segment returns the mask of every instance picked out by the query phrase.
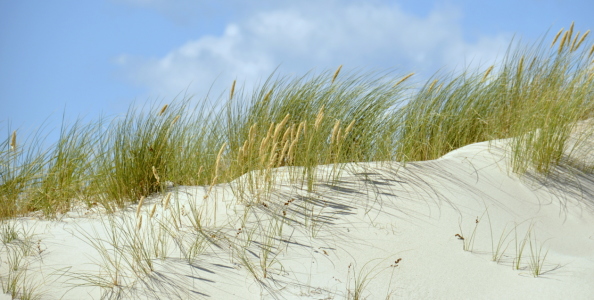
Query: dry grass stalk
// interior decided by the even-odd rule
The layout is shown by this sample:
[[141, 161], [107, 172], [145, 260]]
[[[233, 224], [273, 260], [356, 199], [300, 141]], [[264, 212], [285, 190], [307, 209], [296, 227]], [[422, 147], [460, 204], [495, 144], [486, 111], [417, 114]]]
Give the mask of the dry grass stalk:
[[435, 85], [438, 81], [436, 78], [430, 85], [428, 89], [427, 88], [427, 92], [431, 91]]
[[393, 87], [395, 87], [399, 85], [414, 75], [416, 73], [412, 72], [414, 73], [411, 73], [405, 76], [393, 85]]
[[275, 154], [271, 156], [268, 163], [266, 167], [266, 169], [270, 169], [275, 166], [277, 161], [278, 153], [273, 153]]
[[263, 157], [265, 149], [267, 148], [269, 140], [269, 138], [267, 137], [262, 140], [259, 150], [259, 156], [262, 157]]
[[344, 133], [343, 137], [345, 137], [349, 134], [353, 127], [356, 121], [357, 120], [353, 120], [347, 127]]
[[149, 218], [152, 218], [154, 215], [156, 211], [156, 203], [155, 203], [152, 208], [149, 215]]
[[335, 124], [332, 131], [331, 140], [331, 144], [334, 144], [335, 141], [338, 141], [337, 137], [338, 135], [338, 131], [340, 124], [340, 120], [336, 120]]
[[566, 42], [569, 42], [571, 39], [573, 34], [574, 26], [574, 22], [572, 22], [572, 23], [568, 32], [569, 32], [568, 34], [568, 38]]
[[289, 147], [289, 152], [288, 150], [287, 159], [288, 163], [292, 163], [293, 162], [294, 154], [296, 147], [297, 143], [297, 139], [296, 139], [292, 141]]
[[320, 124], [323, 119], [324, 115], [324, 106], [323, 104], [319, 111], [316, 117], [316, 119], [314, 125], [314, 126], [316, 130], [318, 129]]
[[558, 51], [558, 55], [559, 54], [562, 52], [564, 45], [565, 44], [567, 39], [568, 39], [568, 33], [570, 32], [566, 31], [563, 36], [560, 43]]
[[591, 57], [594, 53], [594, 46], [593, 44], [589, 52], [588, 57]]
[[305, 136], [305, 126], [306, 122], [304, 121], [302, 121], [299, 125], [297, 130], [296, 132], [296, 136], [292, 139], [296, 141], [299, 137], [302, 130], [303, 130]]
[[250, 127], [249, 132], [248, 137], [249, 135], [249, 144], [251, 149], [251, 145], [253, 145], [255, 137], [257, 127], [257, 123], [255, 123], [251, 126]]
[[587, 30], [582, 36], [578, 42], [572, 50], [573, 51], [578, 50], [581, 45], [590, 32], [590, 30]]
[[271, 137], [273, 133], [273, 131], [275, 127], [275, 123], [273, 122], [272, 121], [267, 132], [266, 138], [268, 141]]
[[138, 206], [137, 204], [136, 217], [139, 217], [141, 209], [142, 206], [145, 198], [146, 197], [142, 196], [139, 201]]
[[333, 76], [331, 84], [332, 82], [332, 85], [335, 81], [335, 80], [340, 72], [340, 71], [342, 67], [342, 65], [340, 65], [335, 72]]
[[293, 136], [293, 132], [294, 130], [295, 124], [292, 124], [292, 126], [286, 129], [281, 140], [281, 143], [283, 143], [289, 139], [289, 137]]
[[489, 67], [486, 71], [483, 77], [482, 78], [481, 82], [484, 82], [492, 70], [493, 70], [494, 66], [495, 65], [493, 65]]
[[285, 126], [289, 119], [290, 115], [291, 114], [287, 114], [283, 120], [278, 124], [276, 125], [273, 136], [273, 141], [277, 141], [278, 134], [279, 134], [281, 129]]
[[284, 143], [283, 149], [282, 149], [280, 158], [279, 159], [279, 167], [282, 164], [284, 159], [286, 155], [290, 145], [289, 140], [286, 140]]
[[220, 164], [220, 159], [221, 161], [222, 154], [224, 150], [227, 145], [227, 142], [225, 142], [221, 147], [218, 153], [215, 164], [215, 178], [218, 177], [218, 172]]
[[[243, 146], [239, 148], [237, 158], [237, 162], [239, 163], [243, 162], [244, 151], [244, 147]], [[246, 142], [247, 144], [247, 141]], [[244, 144], [245, 146], [245, 143]]]
[[157, 184], [161, 183], [160, 182], [160, 177], [159, 177], [156, 169], [155, 166], [152, 166], [152, 170], [154, 177], [157, 181]]
[[163, 114], [166, 110], [168, 108], [168, 104], [165, 104], [160, 111], [158, 115], [160, 116], [164, 115]]
[[137, 228], [137, 230], [140, 230], [142, 226], [142, 217], [141, 215], [138, 221]]
[[230, 100], [233, 99], [234, 93], [236, 82], [236, 80], [234, 80], [232, 84], [230, 92], [230, 96], [229, 98]]
[[578, 31], [571, 44], [570, 51], [573, 52], [574, 50], [574, 48], [576, 44], [580, 34], [580, 32]]
[[177, 115], [171, 123], [170, 126], [172, 126], [180, 119], [180, 115]]
[[15, 151], [16, 149], [16, 131], [17, 130], [13, 131], [12, 136], [11, 134], [10, 147], [11, 151]]
[[520, 60], [518, 64], [518, 76], [522, 73], [524, 64], [525, 57], [523, 55], [520, 59]]
[[168, 192], [163, 202], [163, 207], [165, 211], [168, 207], [170, 200], [171, 196], [171, 192]]
[[269, 102], [268, 101], [270, 98], [273, 91], [272, 88], [265, 96], [263, 100], [263, 103]]
[[558, 39], [561, 34], [564, 30], [564, 28], [560, 28], [562, 29], [560, 30], [559, 31], [555, 36], [552, 43], [551, 44], [550, 48], [552, 48]]

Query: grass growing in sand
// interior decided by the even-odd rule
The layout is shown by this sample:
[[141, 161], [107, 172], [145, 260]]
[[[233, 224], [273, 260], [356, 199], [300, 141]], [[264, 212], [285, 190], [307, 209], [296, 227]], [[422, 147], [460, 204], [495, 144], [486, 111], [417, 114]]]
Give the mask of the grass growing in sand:
[[38, 135], [26, 141], [15, 130], [0, 145], [0, 217], [5, 218], [40, 209], [48, 216], [69, 210], [74, 200], [90, 205], [99, 204], [111, 212], [152, 193], [162, 191], [167, 181], [182, 185], [211, 185], [227, 182], [249, 173], [236, 193], [255, 192], [264, 193], [276, 184], [270, 170], [284, 166], [300, 166], [293, 171], [294, 178], [301, 178], [312, 189], [316, 166], [323, 164], [395, 160], [412, 161], [435, 159], [455, 149], [471, 143], [495, 139], [514, 137], [511, 154], [514, 171], [521, 173], [533, 168], [546, 174], [552, 165], [559, 163], [570, 131], [575, 122], [592, 116], [593, 106], [591, 99], [594, 91], [593, 54], [586, 34], [573, 36], [573, 24], [569, 31], [560, 31], [557, 39], [550, 47], [542, 44], [510, 50], [500, 64], [481, 71], [467, 71], [457, 75], [437, 74], [414, 92], [410, 90], [414, 76], [387, 74], [342, 74], [338, 68], [337, 72], [293, 78], [271, 77], [249, 96], [234, 87], [228, 98], [216, 105], [206, 100], [179, 99], [161, 107], [131, 108], [126, 115], [106, 123], [105, 119], [92, 124], [64, 125], [58, 142], [48, 149], [40, 148], [42, 140]]
[[[568, 31], [561, 30], [551, 45], [512, 46], [502, 61], [483, 70], [467, 70], [460, 74], [437, 74], [426, 82], [414, 82], [414, 74], [366, 73], [327, 72], [294, 78], [272, 76], [251, 94], [246, 94], [232, 83], [229, 95], [216, 103], [184, 97], [165, 105], [156, 104], [138, 109], [132, 106], [126, 115], [109, 121], [102, 119], [90, 124], [63, 125], [59, 140], [49, 149], [41, 148], [43, 140], [39, 135], [26, 139], [10, 129], [8, 138], [0, 143], [0, 220], [39, 211], [52, 218], [80, 204], [105, 209], [106, 238], [94, 240], [94, 233], [82, 233], [99, 252], [100, 275], [79, 274], [74, 278], [117, 294], [121, 288], [149, 281], [158, 268], [158, 261], [173, 256], [192, 262], [209, 247], [227, 248], [233, 260], [240, 262], [263, 286], [275, 269], [283, 269], [278, 257], [282, 250], [285, 225], [303, 225], [314, 239], [323, 229], [324, 204], [316, 201], [314, 184], [321, 176], [329, 182], [337, 178], [345, 162], [399, 161], [405, 162], [435, 159], [453, 150], [475, 142], [514, 137], [509, 154], [514, 172], [521, 173], [533, 170], [546, 175], [553, 166], [561, 162], [570, 132], [577, 121], [592, 117], [594, 110], [594, 46], [588, 44], [587, 33], [573, 35], [573, 24]], [[180, 207], [170, 202], [170, 193], [163, 203], [149, 205], [143, 210], [144, 199], [158, 193], [165, 194], [171, 185], [204, 186], [204, 193], [194, 203], [208, 203], [209, 209], [200, 206]], [[212, 192], [215, 185], [232, 182], [232, 194], [245, 208], [243, 222], [217, 225], [217, 212], [228, 208]], [[275, 203], [271, 191], [282, 183], [300, 184], [309, 194], [294, 202]], [[527, 240], [532, 253], [531, 270], [536, 277], [542, 272], [542, 264], [546, 256], [531, 235], [519, 245], [516, 237], [518, 268]], [[361, 271], [356, 280], [352, 298], [359, 299], [370, 274]], [[493, 260], [499, 260], [505, 251], [503, 245], [508, 234], [502, 233], [499, 244], [493, 246]], [[139, 205], [135, 217], [121, 218], [116, 213], [133, 203]], [[478, 218], [473, 232], [464, 239], [464, 249], [472, 251]], [[319, 173], [319, 165], [332, 165], [331, 172]], [[287, 176], [277, 176], [279, 168], [289, 171]]]

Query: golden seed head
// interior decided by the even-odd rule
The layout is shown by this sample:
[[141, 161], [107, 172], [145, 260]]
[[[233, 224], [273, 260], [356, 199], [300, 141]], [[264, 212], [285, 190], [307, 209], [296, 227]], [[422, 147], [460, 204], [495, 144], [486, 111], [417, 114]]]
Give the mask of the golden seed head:
[[242, 162], [243, 158], [243, 152], [244, 154], [243, 146], [239, 148], [237, 158], [237, 162], [240, 163]]
[[13, 132], [11, 136], [10, 145], [11, 151], [15, 151], [16, 149], [16, 130], [14, 131]]
[[276, 160], [277, 162], [278, 153], [273, 153], [275, 154], [271, 156], [269, 160], [269, 162], [267, 166], [267, 170], [268, 169], [272, 168], [275, 164]]
[[569, 42], [571, 40], [573, 32], [574, 27], [574, 23], [572, 20], [572, 23], [568, 32], [569, 32], [568, 34], [568, 38], [567, 42]]
[[142, 196], [139, 201], [136, 212], [136, 216], [137, 218], [140, 214], [141, 208], [143, 204], [143, 202], [145, 198], [146, 197]]
[[137, 230], [140, 230], [142, 226], [142, 216], [140, 216], [137, 226]]
[[342, 67], [342, 65], [340, 65], [335, 72], [332, 79], [332, 83], [334, 83], [335, 80], [340, 72], [340, 71]]
[[294, 128], [294, 123], [292, 126], [286, 129], [284, 134], [283, 135], [281, 142], [283, 143], [287, 140], [288, 140], [291, 135], [292, 137], [292, 135]]
[[349, 134], [353, 127], [356, 121], [357, 120], [353, 120], [347, 127], [345, 131], [343, 136], [345, 136]]
[[[302, 122], [303, 126], [302, 130], [303, 134], [302, 134], [304, 137], [307, 136], [307, 121], [304, 121]], [[301, 132], [298, 132], [297, 137], [299, 137], [299, 133]]]
[[168, 104], [165, 104], [162, 108], [159, 113], [159, 116], [163, 115], [163, 114], [166, 110], [168, 108]]
[[234, 93], [236, 82], [236, 80], [234, 80], [231, 87], [230, 94], [230, 98], [229, 98], [230, 100], [233, 99]]
[[495, 65], [491, 65], [486, 71], [481, 81], [482, 82], [484, 82], [492, 70], [493, 70], [494, 66]]
[[551, 44], [550, 48], [552, 48], [558, 39], [561, 34], [564, 30], [564, 28], [562, 28], [555, 36], [552, 43]]
[[222, 154], [227, 144], [227, 142], [224, 142], [219, 151], [216, 159], [215, 168], [215, 177], [219, 176], [218, 175], [218, 171]]
[[413, 73], [415, 72], [411, 73], [405, 76], [393, 85], [393, 87], [396, 87], [397, 86], [411, 77], [416, 73]]
[[156, 202], [153, 206], [153, 208], [152, 208], [150, 213], [149, 216], [151, 218], [153, 217], [156, 211]]
[[272, 121], [267, 132], [266, 139], [272, 138], [271, 137], [273, 133], [273, 131], [275, 127], [275, 123], [273, 122]]
[[590, 30], [587, 30], [582, 36], [579, 41], [575, 46], [574, 51], [578, 49], [584, 41], [586, 37], [587, 37], [590, 32]]
[[171, 123], [170, 126], [172, 126], [180, 119], [180, 115], [177, 115]]
[[261, 143], [259, 150], [259, 156], [263, 156], [265, 149], [268, 145], [269, 137], [265, 138], [264, 138]]
[[295, 139], [295, 141], [299, 139], [301, 131], [303, 130], [304, 132], [304, 136], [305, 134], [305, 123], [306, 125], [305, 121], [302, 121], [298, 126], [295, 136], [294, 141]]
[[431, 91], [435, 85], [438, 81], [436, 78], [430, 85], [428, 89], [427, 90], [427, 91]]
[[314, 126], [316, 130], [318, 129], [321, 122], [324, 116], [324, 106], [323, 104], [319, 111], [316, 117], [316, 119], [314, 125]]
[[264, 103], [268, 102], [268, 101], [270, 98], [273, 91], [273, 89], [270, 89], [268, 93], [265, 96], [263, 100]]
[[166, 196], [163, 202], [163, 206], [165, 210], [167, 209], [170, 201], [171, 196], [171, 192], [169, 192]]
[[155, 166], [152, 166], [152, 170], [154, 177], [157, 181], [158, 184], [160, 182], [160, 178], [159, 177], [156, 169]]
[[338, 129], [340, 125], [340, 120], [336, 120], [335, 124], [332, 131], [331, 140], [331, 144], [333, 144], [337, 138]]
[[279, 133], [280, 133], [280, 131], [286, 124], [287, 123], [290, 116], [290, 114], [287, 114], [283, 120], [277, 125], [276, 125], [273, 136], [273, 141], [276, 141]]
[[255, 123], [250, 127], [249, 132], [249, 143], [250, 145], [253, 144], [255, 136], [255, 131], [257, 127], [257, 123]]
[[284, 142], [283, 145], [282, 149], [280, 151], [279, 164], [280, 166], [280, 164], [286, 155], [289, 149], [290, 141], [288, 140]]
[[290, 145], [289, 140], [286, 140], [284, 143], [284, 145], [281, 153], [283, 153], [283, 154], [287, 152]]
[[289, 150], [287, 156], [287, 160], [290, 162], [294, 161], [293, 160], [295, 150], [297, 143], [297, 139], [296, 139], [292, 141], [289, 147]]
[[519, 74], [523, 71], [523, 67], [525, 58], [523, 55], [520, 59], [519, 63], [518, 64], [518, 74]]
[[580, 33], [579, 30], [574, 38], [572, 44], [571, 42], [570, 52], [573, 52], [575, 50], [575, 46], [579, 37]]
[[563, 35], [563, 36], [560, 43], [558, 51], [558, 54], [560, 54], [563, 49], [564, 46], [568, 38], [568, 33], [570, 32], [566, 31]]

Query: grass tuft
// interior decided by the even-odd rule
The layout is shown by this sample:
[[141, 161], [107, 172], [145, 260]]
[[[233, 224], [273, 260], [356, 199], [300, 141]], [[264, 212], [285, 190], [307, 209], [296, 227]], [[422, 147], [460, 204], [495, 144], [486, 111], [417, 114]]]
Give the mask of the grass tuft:
[[222, 99], [222, 105], [213, 105], [208, 99], [196, 100], [186, 97], [157, 106], [131, 107], [126, 115], [107, 122], [103, 120], [88, 124], [63, 125], [59, 140], [48, 149], [41, 146], [43, 141], [39, 134], [27, 139], [20, 137], [18, 148], [16, 129], [0, 146], [0, 218], [9, 218], [39, 210], [51, 217], [68, 211], [74, 203], [81, 202], [89, 206], [101, 205], [109, 212], [114, 212], [144, 196], [164, 192], [168, 184], [209, 186], [238, 179], [243, 181], [234, 192], [247, 196], [246, 191], [262, 190], [260, 197], [265, 197], [277, 180], [271, 175], [276, 167], [289, 167], [292, 180], [303, 180], [311, 193], [317, 165], [332, 164], [337, 175], [343, 163], [381, 161], [418, 161], [435, 159], [453, 150], [475, 142], [513, 137], [509, 151], [514, 172], [521, 174], [531, 170], [546, 174], [562, 160], [567, 140], [575, 122], [592, 117], [594, 86], [590, 59], [594, 46], [583, 47], [588, 43], [589, 32], [573, 35], [574, 24], [567, 30], [558, 32], [550, 46], [560, 43], [558, 49], [541, 46], [523, 47], [512, 45], [502, 61], [483, 70], [466, 70], [458, 74], [437, 74], [413, 90], [414, 83], [407, 85], [414, 72], [404, 76], [388, 73], [347, 73], [340, 65], [333, 73], [309, 74], [295, 78], [271, 76], [249, 96], [233, 82], [228, 99]]

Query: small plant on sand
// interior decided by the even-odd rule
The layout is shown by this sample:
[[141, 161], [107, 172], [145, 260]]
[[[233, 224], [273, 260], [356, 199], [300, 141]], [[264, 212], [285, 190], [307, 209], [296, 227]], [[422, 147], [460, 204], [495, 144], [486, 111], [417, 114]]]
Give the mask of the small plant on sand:
[[465, 234], [462, 228], [461, 221], [460, 219], [459, 223], [460, 233], [455, 235], [457, 238], [463, 241], [463, 250], [466, 251], [472, 252], [473, 250], [476, 234], [478, 226], [483, 217], [486, 212], [481, 215], [481, 216], [476, 218], [474, 224], [475, 222], [474, 228], [473, 228], [471, 233], [469, 234]]
[[509, 242], [505, 243], [514, 228], [507, 231], [507, 224], [503, 229], [499, 237], [497, 244], [494, 243], [495, 238], [493, 234], [493, 230], [491, 220], [488, 211], [486, 211], [488, 217], [491, 237], [492, 257], [492, 261], [499, 262], [507, 249], [509, 245]]
[[39, 299], [41, 295], [38, 291], [41, 284], [35, 283], [27, 278], [29, 272], [28, 269], [31, 258], [36, 255], [41, 255], [42, 250], [36, 251], [35, 243], [32, 241], [33, 235], [28, 231], [23, 228], [16, 228], [14, 221], [0, 221], [0, 233], [2, 240], [2, 247], [0, 250], [0, 259], [6, 261], [7, 266], [1, 266], [5, 273], [0, 276], [0, 284], [2, 288], [2, 292], [10, 294], [15, 299]]
[[518, 238], [517, 229], [517, 225], [514, 230], [515, 234], [515, 257], [513, 263], [513, 267], [515, 270], [519, 270], [521, 266], [522, 259], [524, 255], [525, 246], [529, 239], [529, 234], [532, 230], [533, 229], [533, 225], [532, 223], [529, 227], [527, 232], [524, 238], [520, 241]]
[[548, 250], [543, 253], [543, 249], [544, 243], [539, 246], [537, 241], [536, 236], [533, 231], [528, 231], [528, 238], [530, 251], [531, 257], [530, 255], [530, 260], [528, 266], [533, 276], [536, 277], [540, 276], [543, 272], [543, 268], [546, 257], [548, 253]]
[[[347, 284], [347, 295], [346, 299], [353, 300], [358, 300], [367, 299], [364, 294], [369, 294], [366, 293], [366, 289], [370, 282], [372, 280], [378, 276], [380, 272], [379, 273], [377, 269], [382, 263], [386, 262], [383, 260], [371, 267], [368, 266], [372, 261], [367, 262], [361, 269], [357, 271], [353, 265], [353, 263], [349, 264], [348, 269], [347, 275], [348, 279]], [[398, 259], [390, 268], [393, 270], [402, 259]], [[352, 287], [350, 286], [351, 282], [351, 273], [352, 271], [354, 282], [354, 286]], [[388, 293], [390, 292], [388, 287]], [[372, 296], [375, 293], [371, 293]], [[387, 298], [389, 298], [389, 293], [388, 295]]]

